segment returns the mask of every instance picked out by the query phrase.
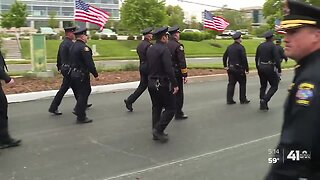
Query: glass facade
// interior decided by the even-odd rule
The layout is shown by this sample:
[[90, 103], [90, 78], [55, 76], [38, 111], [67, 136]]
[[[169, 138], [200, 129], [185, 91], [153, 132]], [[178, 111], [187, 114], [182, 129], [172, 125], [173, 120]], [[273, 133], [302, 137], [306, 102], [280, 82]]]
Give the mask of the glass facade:
[[[34, 28], [38, 28], [42, 26], [48, 26], [48, 21], [50, 17], [50, 14], [55, 14], [55, 18], [58, 22], [58, 27], [63, 27], [63, 25], [72, 21], [73, 21], [74, 7], [74, 0], [17, 0], [27, 5], [27, 10], [29, 15], [27, 19], [26, 25]], [[110, 19], [116, 20], [120, 20], [119, 5], [119, 0], [82, 0], [96, 7], [104, 10], [111, 15]], [[10, 9], [10, 5], [16, 1], [14, 0], [0, 0], [0, 13], [6, 12]], [[87, 24], [87, 28], [89, 26], [95, 27], [95, 25]], [[79, 23], [79, 25], [83, 25], [83, 23]]]

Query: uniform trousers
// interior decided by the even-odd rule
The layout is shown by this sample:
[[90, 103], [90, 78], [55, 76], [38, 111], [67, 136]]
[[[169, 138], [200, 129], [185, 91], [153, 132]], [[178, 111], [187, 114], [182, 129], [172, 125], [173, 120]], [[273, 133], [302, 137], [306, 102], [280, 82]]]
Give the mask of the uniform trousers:
[[146, 89], [148, 86], [148, 75], [144, 70], [140, 69], [140, 81], [139, 85], [135, 91], [127, 98], [127, 102], [130, 104], [133, 104], [141, 95]]
[[7, 100], [6, 95], [5, 95], [1, 85], [0, 86], [0, 141], [4, 141], [8, 139], [9, 138], [8, 129], [8, 104]]
[[184, 97], [183, 84], [183, 80], [182, 75], [178, 74], [176, 74], [176, 78], [179, 89], [179, 90], [175, 96], [176, 96], [176, 110], [175, 115], [180, 116], [178, 115], [182, 115], [184, 114], [182, 110], [184, 101]]
[[229, 102], [233, 101], [234, 92], [235, 88], [235, 84], [238, 82], [239, 83], [239, 87], [240, 91], [239, 90], [240, 95], [239, 98], [241, 102], [247, 101], [246, 100], [246, 74], [243, 72], [234, 72], [228, 71], [228, 74], [229, 82], [227, 86], [227, 101]]
[[[275, 70], [273, 65], [260, 65], [258, 68], [258, 73], [260, 80], [260, 86], [261, 84], [260, 91], [260, 99], [262, 99], [266, 101], [267, 102], [269, 102], [271, 98], [275, 93], [278, 89], [279, 78]], [[269, 89], [266, 94], [267, 84], [269, 83], [271, 87]]]
[[86, 112], [88, 101], [89, 96], [91, 92], [91, 89], [90, 78], [89, 74], [85, 74], [83, 78], [76, 78], [72, 79], [72, 87], [73, 85], [76, 89], [77, 95], [77, 102], [75, 108], [75, 112], [77, 116], [77, 120], [80, 121], [81, 121], [85, 120], [86, 116]]

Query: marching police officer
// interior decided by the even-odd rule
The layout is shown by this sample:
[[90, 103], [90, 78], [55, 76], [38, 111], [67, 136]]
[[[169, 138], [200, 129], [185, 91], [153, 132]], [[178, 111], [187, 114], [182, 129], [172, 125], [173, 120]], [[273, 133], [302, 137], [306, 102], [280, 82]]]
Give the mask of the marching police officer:
[[66, 27], [64, 28], [65, 32], [65, 36], [64, 40], [60, 44], [57, 56], [57, 65], [58, 71], [60, 71], [63, 76], [63, 81], [59, 90], [55, 96], [50, 106], [49, 111], [49, 112], [54, 114], [55, 115], [60, 115], [63, 113], [58, 110], [58, 108], [61, 103], [62, 99], [64, 95], [68, 90], [71, 87], [73, 91], [76, 98], [77, 99], [76, 89], [72, 86], [71, 85], [70, 73], [71, 71], [70, 61], [69, 54], [70, 47], [71, 47], [75, 38], [74, 34], [72, 33], [75, 31], [76, 27]]
[[92, 58], [92, 50], [86, 45], [88, 38], [86, 33], [87, 29], [85, 28], [80, 28], [74, 32], [76, 38], [76, 42], [72, 46], [70, 50], [70, 54], [71, 66], [72, 70], [70, 75], [72, 80], [72, 84], [76, 89], [78, 97], [74, 113], [77, 117], [77, 123], [81, 124], [84, 123], [89, 123], [93, 121], [90, 119], [86, 116], [86, 112], [88, 98], [91, 92], [90, 75], [89, 73], [93, 74], [96, 80], [99, 80], [98, 73], [95, 66], [94, 62]]
[[140, 70], [140, 82], [138, 87], [134, 92], [133, 94], [132, 94], [126, 99], [124, 101], [126, 105], [126, 107], [129, 111], [133, 111], [132, 105], [146, 89], [148, 85], [148, 72], [147, 59], [146, 54], [149, 47], [153, 45], [152, 44], [151, 41], [153, 36], [152, 33], [152, 29], [154, 28], [148, 27], [142, 31], [143, 36], [144, 34], [144, 38], [141, 42], [137, 47], [137, 53], [139, 57], [140, 61], [139, 72]]
[[[174, 116], [176, 103], [175, 100], [175, 95], [179, 90], [175, 76], [172, 66], [171, 57], [171, 53], [167, 47], [168, 37], [168, 27], [162, 27], [155, 30], [153, 34], [156, 38], [156, 43], [148, 49], [147, 54], [149, 75], [148, 76], [148, 90], [151, 98], [152, 104], [152, 115], [153, 139], [162, 141], [160, 142], [165, 142], [168, 140], [168, 136], [164, 132], [164, 131]], [[164, 111], [162, 113], [163, 107]]]
[[[281, 45], [281, 41], [283, 41], [279, 38], [280, 39], [276, 39], [276, 47], [279, 54], [280, 60], [280, 69], [281, 67], [282, 62], [284, 59], [287, 64], [288, 59], [286, 55], [284, 54], [284, 50], [282, 46]], [[279, 80], [281, 80], [281, 78], [279, 75]]]
[[173, 26], [168, 29], [169, 34], [170, 32], [170, 37], [169, 41], [167, 45], [171, 53], [172, 57], [172, 61], [175, 72], [175, 74], [179, 89], [178, 93], [176, 95], [176, 101], [177, 105], [176, 106], [175, 119], [178, 120], [185, 119], [189, 117], [182, 111], [184, 100], [183, 83], [184, 85], [187, 81], [187, 68], [184, 50], [184, 45], [179, 42], [180, 36], [180, 30], [178, 26]]
[[[15, 139], [13, 139], [10, 135], [8, 131], [8, 104], [6, 96], [2, 88], [1, 83], [0, 84], [0, 149], [8, 148], [11, 147], [18, 146], [21, 144], [21, 140]], [[5, 81], [5, 83], [9, 83], [10, 84], [14, 83], [14, 81], [5, 71], [5, 69], [7, 69], [4, 59], [0, 51], [0, 79]]]
[[241, 44], [242, 41], [240, 32], [236, 32], [232, 37], [234, 39], [234, 43], [229, 46], [226, 50], [223, 56], [223, 61], [224, 69], [227, 70], [229, 81], [227, 88], [227, 104], [234, 104], [236, 103], [233, 98], [234, 94], [235, 85], [238, 81], [240, 92], [239, 90], [240, 95], [239, 99], [241, 104], [247, 104], [251, 102], [246, 98], [246, 75], [249, 71], [245, 48]]
[[320, 23], [320, 7], [317, 7], [297, 1], [292, 0], [288, 0], [285, 12], [284, 20], [281, 22], [281, 26], [286, 32], [284, 39], [285, 45], [285, 54], [290, 58], [294, 59], [297, 63], [295, 70], [295, 74], [288, 94], [284, 109], [284, 121], [278, 146], [279, 154], [277, 154], [278, 162], [273, 164], [265, 180], [316, 180], [320, 179], [320, 145], [319, 141], [320, 137], [320, 90]]
[[[278, 72], [280, 76], [281, 71], [279, 55], [278, 51], [274, 43], [273, 42], [273, 31], [269, 31], [264, 34], [266, 41], [262, 43], [257, 47], [255, 59], [256, 66], [260, 80], [260, 86], [261, 84], [260, 91], [260, 110], [269, 110], [268, 103], [273, 95], [274, 95], [278, 88], [279, 79]], [[269, 89], [266, 94], [267, 84], [269, 83], [271, 87]]]

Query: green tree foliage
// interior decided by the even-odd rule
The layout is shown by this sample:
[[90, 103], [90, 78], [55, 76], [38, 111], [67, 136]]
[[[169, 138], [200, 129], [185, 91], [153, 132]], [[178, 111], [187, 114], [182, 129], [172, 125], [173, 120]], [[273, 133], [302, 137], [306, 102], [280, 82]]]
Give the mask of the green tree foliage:
[[54, 28], [58, 27], [58, 22], [55, 18], [56, 16], [56, 12], [52, 11], [51, 11], [49, 13], [49, 18], [48, 23], [49, 27]]
[[24, 4], [18, 1], [15, 1], [15, 3], [11, 5], [11, 7], [9, 11], [1, 14], [2, 17], [1, 24], [2, 27], [9, 28], [14, 27], [19, 28], [25, 25], [27, 14], [28, 16], [26, 9], [27, 11], [27, 7], [26, 4]]
[[223, 17], [230, 23], [227, 29], [235, 30], [242, 29], [246, 29], [250, 28], [251, 24], [251, 20], [250, 20], [244, 16], [246, 15], [242, 12], [228, 9], [224, 9], [222, 13], [223, 13]]
[[179, 25], [179, 26], [182, 30], [184, 27], [184, 21], [183, 23], [184, 18], [184, 14], [183, 9], [179, 6], [172, 6], [170, 5], [166, 7], [166, 12], [168, 16], [168, 25], [171, 26]]
[[127, 27], [129, 31], [136, 33], [147, 27], [159, 27], [167, 24], [168, 16], [166, 13], [165, 6], [163, 1], [153, 0], [125, 0], [120, 10], [121, 14], [121, 23], [126, 27]]

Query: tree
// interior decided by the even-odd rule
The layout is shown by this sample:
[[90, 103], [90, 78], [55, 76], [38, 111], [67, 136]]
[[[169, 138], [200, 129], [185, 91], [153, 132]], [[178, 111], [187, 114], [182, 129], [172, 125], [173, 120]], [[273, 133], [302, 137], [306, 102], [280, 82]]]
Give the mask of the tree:
[[234, 10], [227, 9], [223, 9], [223, 17], [230, 23], [228, 27], [228, 29], [234, 30], [243, 29], [247, 29], [251, 27], [251, 20], [245, 17], [245, 14], [243, 12]]
[[168, 16], [168, 24], [169, 26], [173, 26], [178, 25], [182, 30], [184, 27], [184, 21], [183, 23], [184, 18], [184, 14], [183, 9], [179, 6], [172, 6], [170, 5], [166, 7], [166, 12]]
[[49, 27], [54, 28], [58, 27], [58, 21], [55, 19], [56, 13], [57, 12], [51, 11], [49, 13], [49, 18], [48, 23]]
[[19, 28], [25, 25], [27, 14], [28, 16], [26, 9], [27, 11], [27, 7], [26, 4], [20, 3], [22, 2], [15, 1], [15, 3], [11, 5], [11, 7], [9, 11], [1, 14], [2, 17], [1, 26], [5, 28], [9, 28], [14, 27]]
[[125, 0], [120, 10], [121, 14], [121, 23], [130, 31], [136, 33], [147, 27], [159, 27], [167, 24], [168, 16], [166, 13], [165, 6], [163, 1], [153, 0]]

